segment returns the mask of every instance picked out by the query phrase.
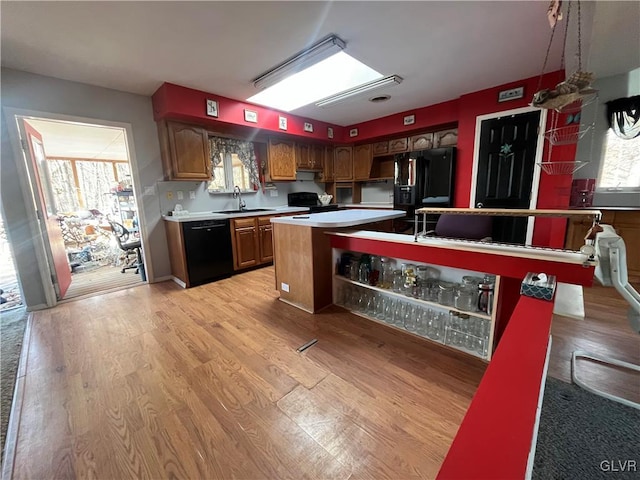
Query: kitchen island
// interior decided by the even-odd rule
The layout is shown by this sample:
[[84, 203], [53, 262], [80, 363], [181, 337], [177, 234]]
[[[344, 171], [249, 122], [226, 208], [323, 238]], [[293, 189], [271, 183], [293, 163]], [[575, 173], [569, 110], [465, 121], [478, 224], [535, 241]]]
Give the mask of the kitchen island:
[[406, 216], [404, 211], [367, 209], [365, 210], [346, 210], [272, 218], [276, 287], [279, 291], [281, 300], [308, 312], [313, 313], [333, 303], [332, 290], [333, 263], [331, 246], [327, 233], [350, 229], [354, 227], [366, 225], [365, 230], [382, 231], [390, 229], [389, 220]]

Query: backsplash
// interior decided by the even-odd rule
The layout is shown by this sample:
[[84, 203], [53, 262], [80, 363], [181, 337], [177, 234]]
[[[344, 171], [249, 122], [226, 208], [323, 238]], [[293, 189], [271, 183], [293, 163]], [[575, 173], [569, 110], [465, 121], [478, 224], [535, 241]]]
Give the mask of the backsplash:
[[[238, 199], [232, 197], [231, 193], [220, 193], [212, 194], [208, 192], [206, 182], [178, 181], [164, 181], [156, 183], [157, 194], [161, 213], [166, 214], [174, 209], [176, 204], [181, 204], [183, 209], [192, 212], [200, 212], [233, 209], [238, 208]], [[247, 208], [278, 207], [287, 205], [287, 193], [305, 191], [323, 193], [323, 184], [315, 183], [313, 172], [300, 172], [297, 176], [298, 180], [294, 182], [272, 182], [276, 186], [275, 190], [266, 189], [263, 193], [262, 188], [255, 192], [242, 193], [242, 198], [245, 202]], [[190, 198], [191, 191], [195, 193], [195, 199]], [[182, 192], [183, 198], [178, 200], [179, 192]], [[167, 198], [170, 191], [172, 199]], [[275, 191], [278, 196], [272, 196]]]
[[393, 180], [387, 180], [382, 182], [372, 182], [363, 184], [361, 191], [361, 202], [366, 203], [393, 203]]

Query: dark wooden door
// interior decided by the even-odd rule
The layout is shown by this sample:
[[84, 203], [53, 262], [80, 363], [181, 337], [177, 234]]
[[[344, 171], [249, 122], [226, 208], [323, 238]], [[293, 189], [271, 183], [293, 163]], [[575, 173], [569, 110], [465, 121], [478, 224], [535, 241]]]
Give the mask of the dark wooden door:
[[[508, 116], [482, 121], [475, 203], [476, 207], [525, 209], [529, 208], [530, 203], [540, 116], [540, 111]], [[524, 244], [526, 237], [527, 217], [494, 217], [493, 241]]]

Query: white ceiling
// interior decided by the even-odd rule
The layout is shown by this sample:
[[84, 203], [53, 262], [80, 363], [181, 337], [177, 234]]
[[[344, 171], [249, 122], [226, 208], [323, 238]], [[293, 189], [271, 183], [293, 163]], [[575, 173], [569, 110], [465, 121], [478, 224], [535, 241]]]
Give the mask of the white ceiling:
[[[550, 34], [546, 16], [548, 1], [507, 2], [115, 2], [12, 2], [2, 1], [2, 66], [149, 96], [165, 81], [241, 100], [255, 94], [252, 79], [327, 34], [335, 33], [347, 42], [346, 52], [385, 75], [397, 74], [404, 78], [403, 84], [375, 93], [392, 95], [388, 102], [373, 104], [365, 98], [323, 109], [312, 106], [303, 107], [290, 113], [341, 125], [348, 125], [456, 98], [463, 94], [540, 74]], [[546, 71], [560, 68], [561, 35], [556, 35]]]
[[80, 124], [76, 123], [29, 118], [28, 123], [42, 135], [46, 157], [54, 157], [113, 160], [128, 160], [125, 131], [121, 128]]

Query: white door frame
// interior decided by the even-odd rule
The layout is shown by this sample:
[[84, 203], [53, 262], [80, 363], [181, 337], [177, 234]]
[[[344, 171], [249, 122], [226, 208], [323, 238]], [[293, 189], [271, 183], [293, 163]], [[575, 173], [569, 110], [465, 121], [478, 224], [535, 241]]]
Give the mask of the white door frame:
[[139, 226], [143, 260], [145, 266], [147, 279], [152, 278], [152, 269], [149, 254], [144, 247], [148, 239], [146, 227], [146, 223], [140, 220], [145, 217], [141, 200], [142, 199], [141, 184], [133, 140], [133, 132], [131, 124], [100, 119], [14, 108], [4, 107], [4, 113], [11, 145], [16, 159], [22, 158], [22, 161], [16, 161], [16, 166], [25, 205], [33, 207], [26, 209], [28, 223], [30, 228], [36, 254], [36, 259], [43, 285], [47, 306], [51, 307], [57, 305], [57, 300], [54, 287], [51, 281], [52, 272], [45, 243], [44, 233], [37, 217], [37, 209], [44, 211], [36, 195], [32, 195], [36, 187], [32, 183], [33, 173], [20, 143], [20, 135], [17, 121], [19, 117], [29, 117], [111, 127], [122, 128], [126, 133], [126, 144], [132, 178], [132, 186], [138, 210], [142, 213], [139, 217]]
[[[537, 111], [541, 112], [538, 130], [538, 139], [536, 147], [535, 164], [539, 163], [543, 161], [544, 137], [541, 133], [545, 132], [547, 115], [547, 110], [528, 106], [514, 109], [496, 112], [477, 116], [476, 119], [472, 173], [469, 204], [469, 208], [475, 208], [475, 200], [479, 157], [479, 153], [481, 130], [481, 123], [486, 120], [508, 116], [512, 116]], [[529, 209], [535, 209], [537, 205], [541, 169], [534, 165], [532, 184], [532, 192], [530, 200]], [[531, 245], [533, 237], [534, 223], [534, 217], [528, 217], [525, 245]]]

